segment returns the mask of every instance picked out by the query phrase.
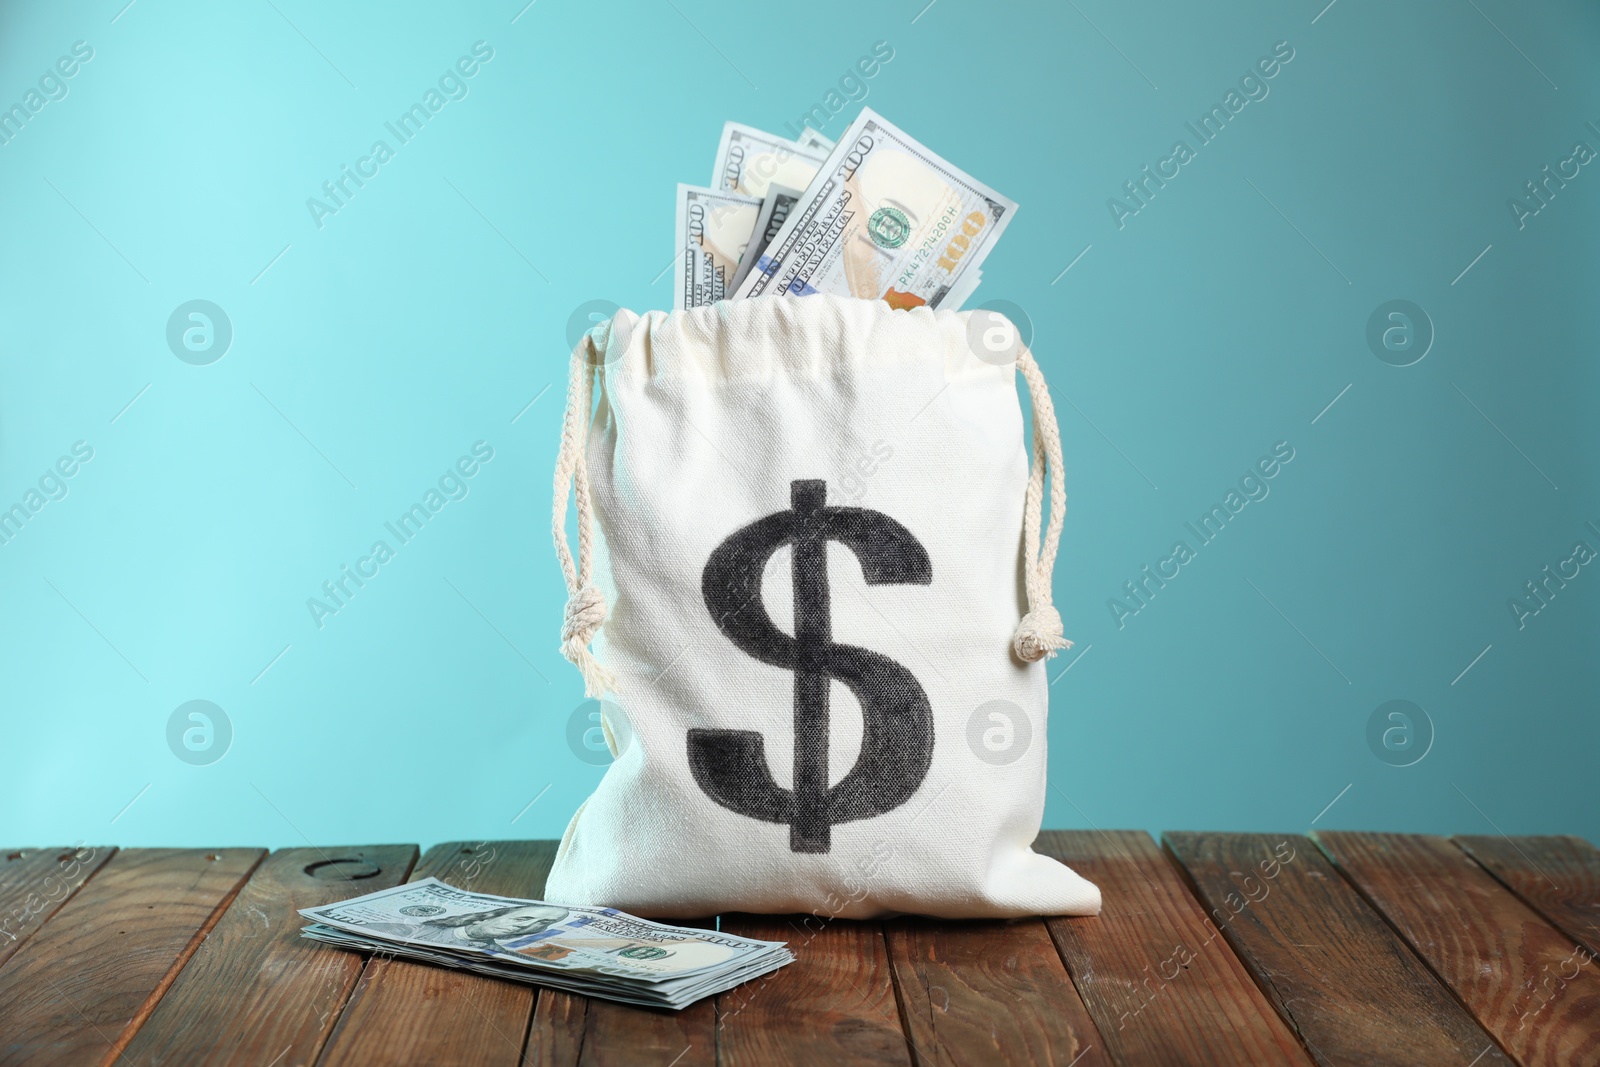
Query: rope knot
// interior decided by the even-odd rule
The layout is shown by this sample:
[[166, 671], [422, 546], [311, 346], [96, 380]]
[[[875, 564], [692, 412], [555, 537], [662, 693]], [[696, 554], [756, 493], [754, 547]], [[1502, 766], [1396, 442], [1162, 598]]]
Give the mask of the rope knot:
[[1058, 611], [1051, 605], [1047, 604], [1033, 609], [1023, 617], [1014, 635], [1012, 644], [1014, 652], [1022, 661], [1030, 663], [1053, 657], [1062, 649], [1070, 648], [1072, 643], [1064, 638], [1064, 626]]
[[588, 646], [605, 622], [608, 611], [606, 602], [598, 587], [586, 585], [568, 598], [561, 634], [563, 656], [579, 668], [585, 682], [585, 696], [599, 699], [608, 691], [617, 692], [616, 677], [600, 663]]
[[588, 646], [607, 618], [608, 608], [602, 593], [593, 585], [586, 585], [567, 600], [561, 634], [563, 642], [569, 644], [574, 642], [579, 646]]

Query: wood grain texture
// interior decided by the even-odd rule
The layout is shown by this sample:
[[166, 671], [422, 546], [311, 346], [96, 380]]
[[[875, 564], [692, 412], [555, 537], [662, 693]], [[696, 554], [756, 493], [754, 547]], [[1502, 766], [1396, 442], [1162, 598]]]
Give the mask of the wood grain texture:
[[[427, 1063], [428, 1067], [518, 1065], [538, 990], [528, 985], [426, 964], [374, 956], [368, 962], [357, 987], [319, 1061], [326, 1067], [380, 1067]], [[538, 898], [555, 855], [556, 841], [513, 841], [442, 844], [429, 849], [410, 880], [433, 876], [459, 888], [500, 895]]]
[[104, 846], [78, 846], [52, 849], [8, 849], [0, 852], [0, 965], [10, 958], [110, 857], [117, 850]]
[[552, 990], [542, 990], [536, 1007], [524, 1062], [529, 1065], [582, 1065], [586, 1067], [606, 1067], [646, 1063], [687, 1067], [708, 1067], [716, 1062], [715, 1016], [713, 999], [706, 999], [677, 1012], [654, 1010]]
[[1387, 918], [1484, 1026], [1520, 1063], [1530, 1066], [1600, 1063], [1600, 972], [1589, 953], [1553, 927], [1447, 840], [1423, 835], [1323, 832], [1315, 838], [1340, 869]]
[[1318, 1063], [1458, 1067], [1472, 1061], [1479, 1067], [1512, 1063], [1455, 998], [1355, 890], [1344, 881], [1309, 839], [1296, 835], [1168, 833], [1165, 844], [1188, 873], [1204, 905], [1213, 914], [1231, 918], [1221, 927], [1231, 946]]
[[780, 1065], [910, 1064], [910, 1055], [893, 986], [892, 973], [880, 924], [808, 916], [768, 917], [736, 915], [722, 917], [722, 930], [742, 936], [787, 942], [797, 960], [781, 969], [717, 996], [719, 1063], [724, 1067], [766, 1067]]
[[1495, 836], [1463, 836], [1452, 839], [1495, 877], [1543, 915], [1550, 922], [1596, 955], [1600, 955], [1600, 849], [1581, 838], [1566, 836], [1511, 837]]
[[[541, 990], [529, 1033], [524, 1062], [527, 1067], [620, 1067], [643, 1063], [691, 1067], [710, 1067], [716, 1063], [716, 1021], [714, 1000], [710, 997], [676, 1012], [650, 1009], [553, 990]], [[672, 919], [673, 925], [715, 927], [715, 919], [698, 922]]]
[[1100, 917], [1046, 919], [1071, 975], [1114, 1061], [1122, 1065], [1269, 1064], [1308, 1064], [1307, 1054], [1264, 996], [1167, 857], [1144, 831], [1056, 831], [1041, 833], [1034, 850], [1061, 860], [1100, 887], [1106, 905]]
[[[403, 882], [418, 856], [415, 845], [347, 848], [300, 848], [280, 850], [263, 861], [198, 948], [123, 1053], [119, 1064], [189, 1064], [292, 1067], [313, 1063], [362, 972], [362, 955], [309, 941], [299, 935], [305, 921], [296, 910], [336, 902]], [[343, 868], [364, 872], [376, 867], [376, 873], [360, 878], [318, 877], [316, 871]]]
[[31, 1067], [111, 1061], [134, 1033], [264, 853], [261, 849], [182, 850], [170, 849], [131, 849], [118, 852], [0, 969], [0, 1065], [27, 1064]]
[[885, 923], [885, 933], [910, 1042], [917, 1052], [919, 1067], [948, 1067], [1004, 1063], [1058, 1067], [1103, 1067], [1111, 1062], [1042, 919], [1007, 922], [962, 922], [907, 918]]

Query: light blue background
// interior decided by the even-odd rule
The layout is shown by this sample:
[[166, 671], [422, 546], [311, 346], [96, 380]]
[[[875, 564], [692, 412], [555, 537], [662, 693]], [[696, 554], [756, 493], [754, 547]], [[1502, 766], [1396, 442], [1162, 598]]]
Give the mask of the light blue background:
[[[571, 312], [587, 300], [669, 307], [673, 183], [704, 181], [725, 118], [779, 130], [815, 104], [881, 39], [895, 55], [868, 84], [870, 106], [1022, 204], [977, 294], [1025, 308], [1060, 411], [1071, 503], [1055, 591], [1077, 650], [1053, 662], [1048, 826], [1248, 829], [1373, 828], [1600, 835], [1595, 789], [1598, 571], [1588, 566], [1521, 630], [1506, 603], [1581, 540], [1600, 549], [1594, 374], [1600, 165], [1590, 164], [1520, 230], [1507, 202], [1580, 140], [1600, 149], [1600, 12], [1590, 3], [1410, 2], [976, 4], [971, 0], [728, 6], [698, 0], [349, 6], [113, 0], [0, 8], [0, 104], [16, 101], [80, 39], [95, 55], [1, 152], [0, 505], [9, 506], [80, 439], [95, 455], [0, 553], [1, 844], [300, 844], [554, 836], [600, 776], [565, 740], [580, 683], [555, 650], [563, 596], [547, 512]], [[305, 603], [480, 439], [494, 460], [336, 616], [316, 627]], [[305, 204], [480, 39], [495, 53], [454, 101], [319, 230]], [[1296, 52], [1269, 88], [1120, 230], [1106, 205], [1280, 40]], [[1150, 604], [1119, 628], [1107, 604], [1281, 439], [1296, 457]], [[1424, 307], [1438, 334], [1426, 359], [1401, 369], [1378, 360], [1364, 338], [1370, 313], [1397, 297]], [[1367, 719], [1391, 698], [1425, 708], [1436, 737], [1421, 763], [1391, 767], [1368, 749]], [[236, 333], [224, 359], [192, 367], [167, 348], [167, 317], [191, 298], [219, 303]], [[225, 759], [192, 767], [167, 748], [168, 716], [194, 698], [222, 706], [236, 733]], [[837, 137], [857, 105], [823, 126]]]

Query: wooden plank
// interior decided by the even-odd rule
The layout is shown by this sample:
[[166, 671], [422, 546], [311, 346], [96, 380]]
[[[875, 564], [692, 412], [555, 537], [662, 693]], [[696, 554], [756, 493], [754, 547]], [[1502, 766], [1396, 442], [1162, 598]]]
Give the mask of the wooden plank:
[[305, 940], [299, 933], [305, 922], [296, 909], [336, 902], [402, 883], [417, 858], [415, 845], [348, 848], [298, 848], [276, 851], [257, 868], [124, 1051], [120, 1064], [235, 1064], [250, 1067], [273, 1063], [283, 1067], [313, 1063], [362, 971], [363, 958], [358, 954]]
[[582, 1065], [586, 1067], [656, 1063], [678, 1067], [705, 1067], [716, 1062], [714, 1003], [710, 998], [676, 1012], [653, 1010], [551, 990], [540, 991], [524, 1061], [529, 1067], [551, 1065]]
[[[533, 986], [431, 965], [375, 956], [370, 961], [319, 1062], [326, 1067], [375, 1067], [427, 1064], [431, 1067], [516, 1065], [520, 1062], [537, 991]], [[441, 844], [430, 849], [415, 870], [411, 880], [434, 876], [458, 888], [508, 896], [539, 897], [555, 855], [556, 841], [511, 841]]]
[[1309, 839], [1296, 835], [1169, 833], [1165, 837], [1168, 848], [1186, 869], [1199, 896], [1213, 915], [1231, 916], [1221, 930], [1279, 1012], [1293, 1027], [1319, 1064], [1381, 1064], [1491, 1067], [1512, 1062], [1384, 921], [1335, 870]]
[[1497, 836], [1462, 836], [1452, 839], [1500, 881], [1542, 914], [1549, 922], [1586, 947], [1591, 955], [1600, 955], [1600, 849], [1580, 838], [1567, 836], [1508, 837]]
[[1093, 1023], [1068, 974], [1045, 924], [1037, 919], [1008, 922], [954, 922], [909, 918], [886, 923], [885, 932], [910, 1042], [918, 1054], [919, 1066], [1014, 1064], [1087, 1067], [1103, 1067], [1111, 1062]]
[[893, 987], [891, 968], [880, 924], [810, 916], [776, 917], [734, 915], [722, 917], [722, 929], [741, 936], [786, 941], [797, 959], [782, 969], [717, 996], [719, 1063], [724, 1067], [791, 1065], [830, 1067], [856, 1063], [909, 1064], [911, 1060]]
[[0, 853], [0, 967], [106, 862], [116, 849], [104, 846], [79, 846], [53, 849], [7, 849]]
[[1385, 916], [1503, 1047], [1525, 1066], [1600, 1063], [1600, 972], [1587, 952], [1553, 927], [1448, 841], [1424, 835], [1327, 832], [1316, 834], [1316, 840], [1347, 876]]
[[[654, 1010], [552, 990], [540, 990], [524, 1058], [525, 1067], [608, 1067], [647, 1063], [688, 1067], [710, 1067], [716, 1063], [716, 1021], [714, 1000], [709, 998], [675, 1012]], [[693, 921], [673, 920], [674, 925], [715, 927], [715, 920]]]
[[1174, 867], [1146, 832], [1051, 831], [1040, 834], [1034, 850], [1061, 860], [1100, 887], [1105, 905], [1100, 917], [1047, 919], [1047, 925], [1114, 1061], [1122, 1065], [1305, 1064], [1310, 1061], [1293, 1034], [1280, 1019]]
[[170, 849], [130, 849], [117, 852], [0, 970], [0, 1003], [5, 1017], [0, 1029], [0, 1065], [19, 1064], [41, 1067], [115, 1059], [265, 852], [259, 849], [184, 850]]

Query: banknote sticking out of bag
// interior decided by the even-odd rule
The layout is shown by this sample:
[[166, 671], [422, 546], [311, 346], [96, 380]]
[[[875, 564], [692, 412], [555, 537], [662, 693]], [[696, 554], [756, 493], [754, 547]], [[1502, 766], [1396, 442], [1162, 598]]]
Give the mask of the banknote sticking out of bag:
[[301, 931], [306, 938], [363, 952], [401, 957], [581, 994], [650, 1007], [676, 1009], [782, 967], [794, 958], [783, 942], [759, 941], [704, 929], [657, 924], [608, 908], [575, 906], [471, 892], [428, 878], [337, 903], [299, 911], [311, 924]]
[[[861, 918], [904, 912], [962, 919], [1099, 913], [1100, 890], [1067, 867], [1032, 850], [1045, 803], [1048, 659], [1070, 646], [1050, 588], [1065, 512], [1061, 444], [1046, 379], [1013, 324], [991, 311], [958, 311], [1016, 206], [867, 109], [834, 145], [811, 131], [797, 143], [729, 122], [718, 150], [713, 188], [679, 187], [676, 310], [617, 314], [585, 333], [573, 354], [555, 481], [553, 532], [568, 591], [561, 652], [579, 668], [614, 762], [566, 828], [545, 892], [654, 917], [688, 918], [735, 911]], [[1032, 440], [1025, 438], [1018, 375], [1032, 406]], [[576, 554], [567, 543], [568, 494], [576, 503]]]
[[960, 308], [981, 281], [980, 267], [1017, 210], [1016, 203], [965, 173], [866, 107], [836, 144], [807, 126], [797, 142], [729, 121], [718, 146], [710, 187], [679, 184], [677, 194], [674, 310], [682, 310], [769, 294], [804, 295], [823, 293], [884, 300], [893, 308]]

